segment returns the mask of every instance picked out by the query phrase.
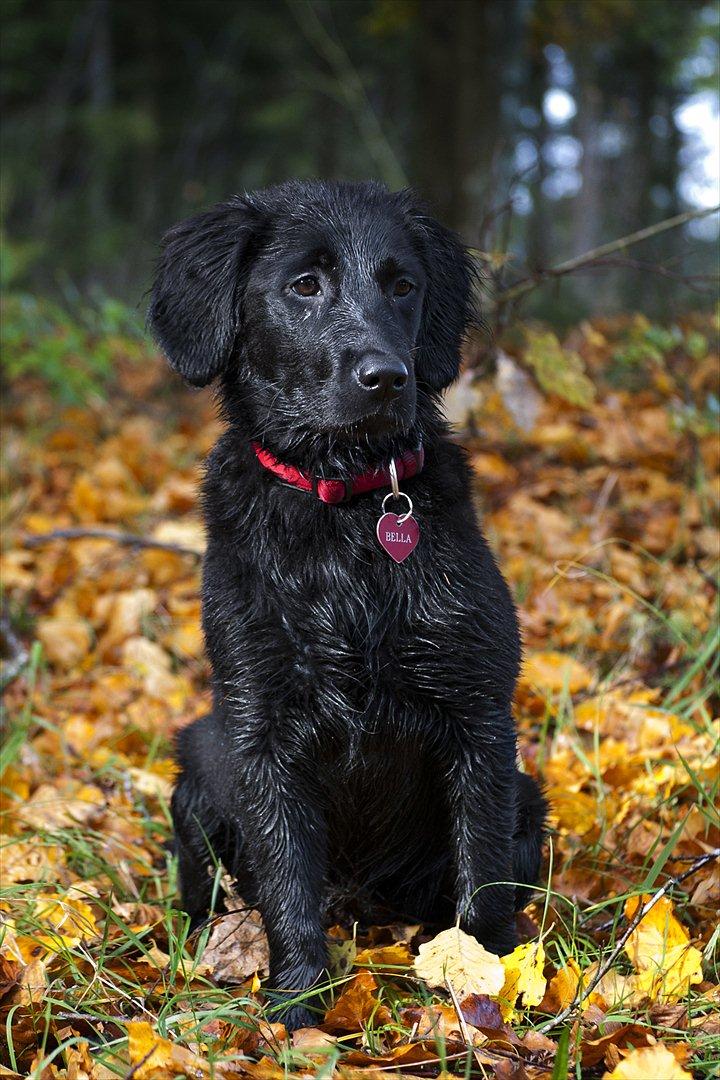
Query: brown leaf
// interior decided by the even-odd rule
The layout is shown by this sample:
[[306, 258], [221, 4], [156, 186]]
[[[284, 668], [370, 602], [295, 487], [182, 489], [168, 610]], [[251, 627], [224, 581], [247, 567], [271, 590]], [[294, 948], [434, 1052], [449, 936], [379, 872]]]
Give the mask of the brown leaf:
[[486, 995], [470, 994], [460, 1002], [460, 1009], [464, 1018], [468, 1024], [480, 1029], [499, 1029], [503, 1027], [503, 1020], [499, 1004]]
[[366, 1022], [372, 1017], [376, 1026], [388, 1023], [390, 1019], [390, 1012], [384, 1005], [380, 1004], [376, 995], [378, 985], [373, 975], [367, 971], [361, 971], [349, 982], [326, 1015], [324, 1025], [331, 1031], [359, 1031]]
[[594, 1034], [598, 1029], [591, 1030], [590, 1037], [583, 1035], [581, 1043], [581, 1060], [583, 1067], [589, 1068], [597, 1064], [604, 1059], [609, 1047], [614, 1046], [622, 1048], [650, 1046], [654, 1041], [654, 1037], [650, 1028], [640, 1024], [625, 1024], [615, 1021], [608, 1021], [603, 1026], [602, 1034]]
[[269, 969], [269, 953], [267, 939], [259, 912], [253, 909], [248, 909], [223, 915], [215, 920], [202, 957], [203, 964], [207, 965], [217, 982], [231, 984], [241, 984], [256, 972], [266, 974]]

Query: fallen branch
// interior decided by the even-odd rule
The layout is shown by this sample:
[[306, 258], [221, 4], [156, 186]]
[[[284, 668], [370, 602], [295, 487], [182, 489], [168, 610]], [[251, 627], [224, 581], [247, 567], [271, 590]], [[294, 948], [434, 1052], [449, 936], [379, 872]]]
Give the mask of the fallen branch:
[[589, 996], [612, 967], [632, 934], [652, 908], [672, 889], [694, 874], [705, 865], [720, 858], [720, 847], [712, 851], [696, 858], [688, 869], [681, 874], [668, 880], [645, 904], [640, 907], [611, 952], [600, 965], [594, 977], [580, 995], [576, 994], [572, 1002], [556, 1016], [536, 1030], [539, 1034], [545, 1034], [568, 1019]]
[[155, 540], [134, 534], [117, 531], [78, 527], [54, 530], [50, 533], [26, 536], [22, 545], [27, 548], [33, 548], [40, 547], [57, 540], [71, 540], [89, 538], [107, 540], [126, 546], [139, 548], [160, 550], [176, 554], [190, 556], [196, 559], [202, 559], [202, 553], [195, 549], [174, 543]]

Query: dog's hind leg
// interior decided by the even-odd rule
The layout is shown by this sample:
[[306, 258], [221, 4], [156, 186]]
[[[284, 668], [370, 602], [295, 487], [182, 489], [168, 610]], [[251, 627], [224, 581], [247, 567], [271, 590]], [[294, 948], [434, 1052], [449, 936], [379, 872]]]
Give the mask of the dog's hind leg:
[[236, 854], [240, 845], [233, 828], [219, 817], [202, 768], [203, 756], [213, 751], [213, 716], [200, 718], [178, 734], [177, 747], [182, 773], [173, 794], [171, 806], [174, 828], [174, 849], [178, 859], [178, 876], [183, 909], [190, 915], [193, 926], [197, 926], [215, 906], [221, 897], [214, 897], [217, 869], [220, 863], [231, 873], [235, 873]]
[[172, 800], [172, 813], [174, 825], [174, 848], [178, 861], [178, 876], [182, 907], [190, 916], [193, 929], [214, 909], [215, 876], [218, 865], [227, 859], [222, 825], [213, 813], [201, 791], [190, 777], [182, 776], [175, 790]]
[[518, 883], [515, 892], [515, 907], [518, 912], [529, 902], [532, 891], [538, 880], [546, 831], [547, 802], [537, 781], [529, 775], [517, 772], [517, 804], [513, 859], [514, 880]]

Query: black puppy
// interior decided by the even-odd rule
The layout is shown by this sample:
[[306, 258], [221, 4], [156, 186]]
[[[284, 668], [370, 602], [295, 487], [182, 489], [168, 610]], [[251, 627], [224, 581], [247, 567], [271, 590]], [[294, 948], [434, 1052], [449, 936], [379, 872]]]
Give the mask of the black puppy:
[[[217, 379], [228, 428], [210, 456], [203, 492], [208, 538], [203, 587], [204, 631], [213, 668], [214, 712], [184, 731], [178, 744], [182, 773], [172, 802], [183, 904], [196, 922], [205, 916], [211, 903], [213, 858], [238, 879], [240, 893], [262, 912], [271, 948], [271, 986], [288, 992], [305, 990], [321, 979], [326, 962], [323, 913], [328, 891], [381, 902], [387, 911], [426, 921], [461, 919], [462, 926], [496, 954], [508, 953], [516, 943], [514, 912], [539, 870], [545, 807], [537, 784], [518, 772], [511, 700], [520, 658], [518, 627], [511, 597], [475, 522], [465, 454], [449, 440], [439, 409], [439, 394], [458, 374], [460, 340], [471, 317], [472, 265], [456, 236], [426, 215], [409, 192], [391, 194], [375, 183], [291, 183], [231, 200], [172, 229], [165, 238], [150, 310], [151, 329], [174, 367], [195, 386]], [[295, 1005], [283, 1017], [291, 1028], [312, 1022], [307, 1010]], [[391, 462], [411, 503], [391, 496]], [[376, 529], [386, 495], [389, 517]]]

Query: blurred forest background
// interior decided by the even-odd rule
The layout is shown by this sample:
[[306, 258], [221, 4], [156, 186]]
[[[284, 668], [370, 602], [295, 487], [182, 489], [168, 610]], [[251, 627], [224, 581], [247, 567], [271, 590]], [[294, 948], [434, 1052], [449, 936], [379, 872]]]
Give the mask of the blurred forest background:
[[[2, 0], [3, 276], [5, 287], [66, 298], [104, 292], [141, 311], [159, 238], [169, 224], [220, 198], [292, 176], [381, 178], [392, 187], [416, 185], [438, 212], [515, 279], [682, 212], [718, 203], [718, 4], [704, 0], [175, 0]], [[715, 266], [718, 215], [698, 219], [532, 297], [530, 309], [563, 325], [588, 314], [633, 308], [664, 319], [705, 301], [692, 288]], [[640, 273], [629, 261], [661, 266], [661, 273]]]

